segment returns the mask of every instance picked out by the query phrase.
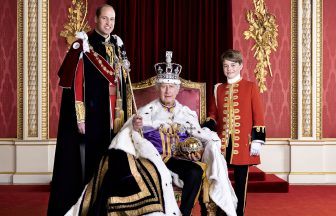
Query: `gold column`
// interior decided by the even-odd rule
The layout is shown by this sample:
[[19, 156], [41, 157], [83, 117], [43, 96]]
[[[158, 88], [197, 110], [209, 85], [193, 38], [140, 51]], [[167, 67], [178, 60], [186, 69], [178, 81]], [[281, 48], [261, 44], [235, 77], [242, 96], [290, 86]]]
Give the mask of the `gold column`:
[[312, 25], [311, 27], [312, 22], [311, 1], [309, 0], [303, 0], [302, 5], [303, 8], [302, 19], [302, 74], [301, 78], [302, 82], [302, 90], [300, 90], [302, 95], [301, 101], [302, 105], [302, 135], [304, 137], [311, 137], [312, 135], [312, 79], [312, 67], [311, 63], [312, 57], [312, 51], [311, 47], [312, 41]]
[[48, 38], [49, 31], [48, 20], [48, 0], [19, 0], [18, 3], [18, 48], [17, 52], [18, 56], [17, 72], [18, 94], [18, 122], [17, 135], [18, 139], [39, 140], [48, 139], [49, 99], [48, 100], [49, 90], [49, 79]]
[[23, 30], [24, 26], [23, 22], [24, 12], [23, 14], [24, 9], [24, 5], [23, 0], [18, 0], [17, 5], [17, 138], [22, 140], [23, 136], [23, 60], [24, 56], [23, 51]]
[[38, 33], [37, 35], [38, 27], [38, 16], [37, 12], [38, 8], [38, 4], [37, 0], [29, 0], [28, 3], [28, 30], [27, 28], [28, 33], [27, 37], [28, 37], [27, 57], [27, 61], [28, 67], [26, 72], [28, 73], [27, 79], [24, 84], [29, 88], [26, 89], [28, 93], [27, 96], [28, 97], [27, 104], [27, 112], [28, 118], [26, 119], [28, 123], [24, 125], [29, 127], [27, 129], [27, 134], [24, 133], [26, 137], [33, 138], [31, 137], [37, 138], [39, 133], [38, 128], [38, 112], [39, 114], [38, 105], [38, 55]]
[[322, 99], [322, 84], [322, 65], [321, 61], [322, 39], [322, 0], [292, 0], [292, 42], [291, 46], [292, 54], [291, 58], [292, 62], [291, 74], [292, 74], [291, 80], [292, 84], [291, 89], [292, 93], [291, 102], [292, 114], [291, 118], [292, 122], [291, 139], [310, 140], [321, 139], [322, 123], [321, 125]]

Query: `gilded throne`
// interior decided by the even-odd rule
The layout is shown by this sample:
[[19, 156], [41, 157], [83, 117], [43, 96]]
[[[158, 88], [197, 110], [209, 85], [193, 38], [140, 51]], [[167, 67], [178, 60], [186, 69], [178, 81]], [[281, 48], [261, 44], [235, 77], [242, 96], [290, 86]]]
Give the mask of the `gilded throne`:
[[[199, 82], [195, 82], [187, 80], [180, 78], [181, 82], [180, 89], [179, 93], [176, 98], [182, 105], [185, 105], [196, 112], [199, 118], [201, 124], [205, 121], [206, 117], [206, 83]], [[150, 102], [158, 97], [155, 85], [156, 85], [156, 76], [150, 78], [140, 82], [136, 83], [132, 83], [132, 87], [135, 100], [136, 104], [138, 108], [143, 106]], [[132, 104], [132, 98], [131, 89], [129, 85], [127, 87], [127, 116], [128, 118], [136, 112]], [[216, 205], [211, 201], [207, 207], [208, 215], [215, 215]], [[176, 187], [174, 189], [176, 200], [180, 202], [181, 194], [181, 190]]]
[[[199, 117], [201, 125], [205, 120], [206, 116], [206, 84], [199, 82], [194, 82], [180, 78], [181, 84], [179, 93], [176, 98], [181, 104], [189, 107], [190, 109], [195, 111]], [[155, 76], [148, 79], [138, 83], [132, 83], [132, 86], [136, 104], [137, 104], [137, 107], [141, 107], [145, 105], [158, 97], [155, 89], [156, 81], [156, 76]], [[132, 102], [132, 98], [131, 91], [129, 85], [127, 87], [127, 105], [128, 103], [127, 112], [128, 119], [134, 112], [133, 106], [131, 106]]]

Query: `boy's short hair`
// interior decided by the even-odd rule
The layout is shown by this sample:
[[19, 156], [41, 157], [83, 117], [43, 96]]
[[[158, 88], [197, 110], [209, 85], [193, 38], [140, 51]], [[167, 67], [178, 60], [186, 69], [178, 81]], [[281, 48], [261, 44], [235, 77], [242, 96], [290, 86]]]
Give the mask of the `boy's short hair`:
[[241, 64], [242, 64], [243, 61], [242, 54], [237, 50], [230, 49], [226, 51], [221, 55], [221, 62], [225, 62], [223, 61], [226, 60]]

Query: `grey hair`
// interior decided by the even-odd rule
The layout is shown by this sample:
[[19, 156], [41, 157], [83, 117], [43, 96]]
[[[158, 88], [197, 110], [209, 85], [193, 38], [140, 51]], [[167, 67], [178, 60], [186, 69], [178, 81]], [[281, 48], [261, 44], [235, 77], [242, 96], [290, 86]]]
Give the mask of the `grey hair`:
[[180, 87], [180, 84], [164, 83], [156, 83], [156, 85], [155, 85], [157, 90], [158, 90], [161, 84], [168, 84], [175, 85], [179, 91]]

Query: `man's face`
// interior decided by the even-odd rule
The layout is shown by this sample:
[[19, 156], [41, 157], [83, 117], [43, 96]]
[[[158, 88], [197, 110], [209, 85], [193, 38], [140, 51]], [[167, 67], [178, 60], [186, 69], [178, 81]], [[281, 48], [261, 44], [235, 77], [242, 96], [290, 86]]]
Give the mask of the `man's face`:
[[235, 77], [239, 75], [241, 70], [242, 70], [243, 66], [243, 65], [238, 63], [227, 60], [224, 60], [223, 63], [223, 67], [224, 75], [229, 79], [235, 78]]
[[158, 87], [159, 89], [159, 94], [161, 102], [166, 105], [169, 106], [173, 105], [175, 103], [175, 99], [179, 91], [179, 89], [177, 85], [175, 84], [166, 84], [161, 83]]
[[101, 7], [101, 12], [99, 17], [95, 17], [96, 28], [97, 32], [101, 34], [102, 36], [106, 37], [111, 34], [114, 28], [115, 22], [115, 13], [112, 7], [103, 7], [102, 9]]

